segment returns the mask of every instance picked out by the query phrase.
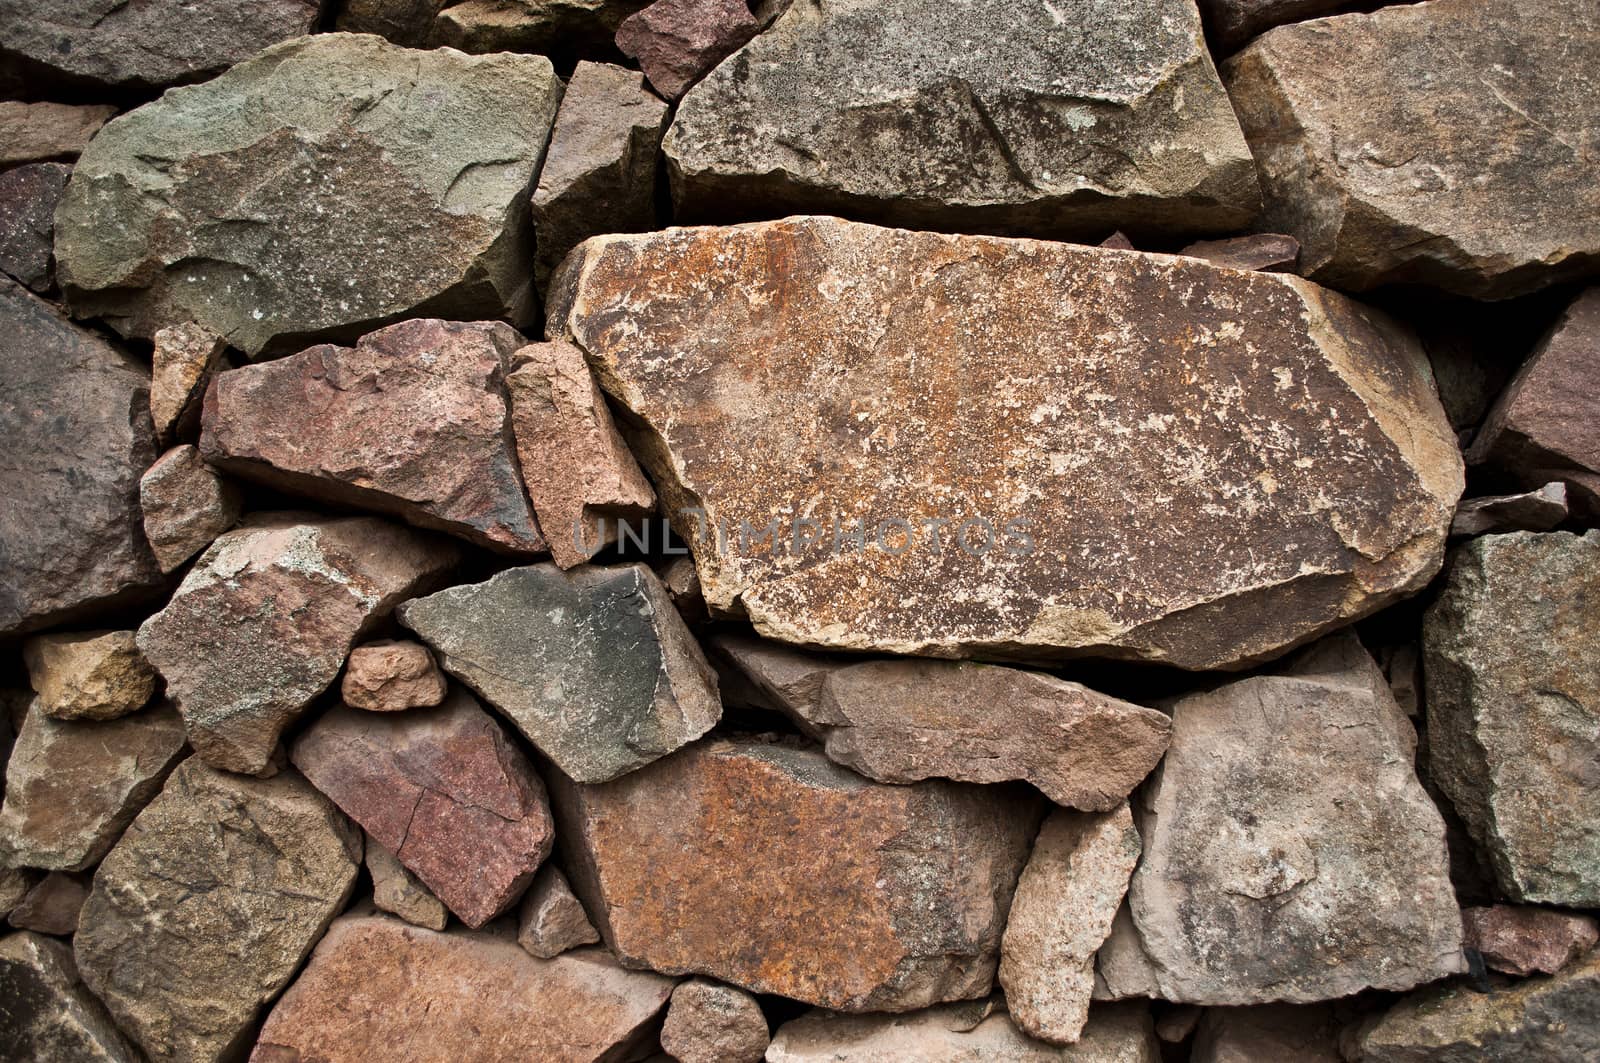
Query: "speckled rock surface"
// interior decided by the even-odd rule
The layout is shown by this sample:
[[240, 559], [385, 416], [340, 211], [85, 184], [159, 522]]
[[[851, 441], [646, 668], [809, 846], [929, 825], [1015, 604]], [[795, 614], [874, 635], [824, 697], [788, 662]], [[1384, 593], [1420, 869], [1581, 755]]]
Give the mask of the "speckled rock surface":
[[36, 292], [46, 292], [54, 286], [53, 237], [54, 212], [72, 169], [67, 164], [45, 162], [20, 166], [0, 173], [0, 270]]
[[638, 61], [651, 86], [665, 98], [676, 102], [690, 86], [749, 41], [761, 27], [745, 0], [657, 0], [620, 23], [615, 42], [623, 54]]
[[140, 499], [145, 536], [163, 572], [174, 572], [238, 522], [244, 503], [240, 487], [203, 460], [196, 446], [183, 444], [165, 453], [140, 479]]
[[1505, 905], [1462, 909], [1466, 946], [1477, 951], [1490, 969], [1518, 976], [1556, 973], [1600, 942], [1600, 923], [1590, 916], [1550, 909]]
[[157, 330], [153, 336], [152, 373], [150, 399], [151, 413], [159, 441], [165, 446], [180, 438], [192, 441], [199, 427], [203, 398], [213, 374], [226, 366], [226, 342], [219, 334], [193, 322], [186, 322]]
[[679, 1063], [760, 1063], [769, 1044], [768, 1024], [756, 999], [749, 994], [734, 987], [696, 978], [679, 984], [673, 992], [661, 1035], [661, 1046]]
[[582, 945], [598, 943], [600, 938], [561, 870], [548, 860], [538, 871], [522, 902], [519, 913], [518, 944], [538, 958], [549, 959]]
[[373, 905], [379, 909], [396, 915], [410, 924], [437, 931], [445, 930], [450, 918], [449, 911], [441, 901], [382, 845], [368, 836], [365, 841], [365, 863], [373, 884]]
[[137, 648], [135, 631], [58, 632], [31, 637], [23, 644], [23, 654], [39, 712], [60, 719], [114, 719], [142, 708], [155, 692], [156, 673]]
[[0, 1057], [33, 1063], [139, 1063], [139, 1054], [116, 1027], [103, 1006], [84, 987], [74, 966], [70, 946], [30, 932], [19, 932], [0, 937]]

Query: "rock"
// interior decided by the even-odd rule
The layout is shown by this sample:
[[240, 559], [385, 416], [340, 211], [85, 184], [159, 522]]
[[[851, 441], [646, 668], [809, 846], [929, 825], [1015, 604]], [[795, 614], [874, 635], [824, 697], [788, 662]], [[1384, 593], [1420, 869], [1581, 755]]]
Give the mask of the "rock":
[[466, 691], [457, 690], [438, 709], [374, 715], [339, 705], [327, 712], [292, 744], [290, 759], [305, 776], [413, 873], [468, 926], [478, 928], [516, 903], [551, 849], [554, 833], [544, 785], [506, 731]]
[[1163, 1042], [1176, 1045], [1184, 1042], [1192, 1035], [1207, 1010], [1194, 1005], [1180, 1005], [1167, 1005], [1157, 1016], [1155, 1022], [1155, 1030], [1158, 1038]]
[[1421, 717], [1423, 690], [1420, 649], [1417, 642], [1406, 642], [1386, 647], [1378, 653], [1377, 660], [1384, 672], [1394, 699], [1408, 718], [1415, 719]]
[[639, 72], [603, 63], [579, 62], [570, 78], [554, 123], [549, 151], [532, 200], [532, 216], [536, 235], [535, 280], [540, 291], [547, 291], [549, 278], [573, 247], [590, 237], [602, 233], [649, 231], [657, 227], [655, 198], [659, 146], [668, 122], [669, 107], [648, 90]]
[[1224, 48], [1231, 49], [1276, 26], [1310, 19], [1330, 14], [1347, 5], [1349, 0], [1200, 0], [1200, 9], [1208, 28]]
[[1494, 905], [1463, 909], [1464, 939], [1466, 947], [1477, 951], [1490, 969], [1518, 976], [1556, 973], [1600, 942], [1600, 924], [1591, 916], [1529, 907]]
[[1386, 318], [1292, 276], [1224, 270], [1196, 260], [1050, 243], [910, 233], [820, 217], [592, 239], [570, 258], [551, 304], [550, 334], [571, 336], [636, 429], [633, 442], [679, 533], [693, 549], [707, 603], [715, 613], [747, 615], [761, 635], [794, 644], [927, 655], [1044, 658], [1098, 654], [1210, 669], [1257, 662], [1420, 589], [1437, 569], [1462, 478], [1462, 461], [1417, 345]]
[[1107, 249], [1132, 251], [1136, 249], [1131, 240], [1121, 231], [1117, 229], [1096, 246]]
[[1404, 4], [1285, 27], [1255, 41], [1223, 66], [1224, 78], [1259, 171], [1267, 207], [1255, 226], [1293, 235], [1301, 242], [1301, 271], [1319, 282], [1352, 291], [1390, 284], [1419, 284], [1481, 299], [1506, 298], [1600, 269], [1600, 194], [1585, 147], [1600, 114], [1600, 67], [1587, 59], [1600, 51], [1600, 10], [1587, 0], [1535, 0], [1510, 6], [1493, 0], [1456, 0], [1443, 4]]
[[620, 23], [614, 42], [625, 56], [636, 59], [652, 87], [668, 100], [677, 101], [685, 91], [756, 35], [760, 27], [745, 0], [657, 0]]
[[1465, 499], [1458, 506], [1451, 528], [1451, 537], [1468, 537], [1491, 533], [1498, 534], [1517, 531], [1543, 532], [1551, 530], [1566, 520], [1568, 513], [1566, 484], [1555, 482], [1526, 493]]
[[697, 978], [679, 984], [673, 991], [661, 1035], [662, 1048], [681, 1063], [760, 1063], [769, 1044], [769, 1029], [759, 1004], [751, 995], [733, 987]]
[[449, 920], [448, 909], [388, 850], [368, 835], [365, 845], [366, 865], [373, 882], [373, 903], [378, 909], [395, 914], [410, 924], [437, 931], [445, 930]]
[[46, 292], [54, 286], [53, 253], [53, 215], [71, 172], [71, 166], [58, 163], [35, 163], [0, 172], [0, 270], [37, 292]]
[[1204, 47], [1198, 14], [1189, 0], [1135, 0], [1112, 8], [1081, 0], [1043, 6], [950, 5], [936, 0], [889, 0], [871, 4], [793, 4], [776, 22], [685, 94], [664, 145], [682, 220], [733, 220], [793, 213], [834, 213], [913, 228], [1079, 238], [1117, 228], [1168, 235], [1236, 230], [1248, 224], [1261, 204], [1253, 163], [1231, 106]]
[[610, 51], [616, 30], [621, 21], [649, 0], [457, 0], [441, 12], [433, 28], [432, 42], [475, 53], [509, 51], [545, 53], [555, 50]]
[[906, 1011], [942, 1001], [986, 995], [992, 986], [1005, 914], [1038, 819], [1038, 805], [1020, 790], [931, 782], [907, 786], [876, 785], [834, 765], [816, 750], [779, 740], [748, 737], [705, 741], [607, 784], [589, 786], [552, 776], [551, 786], [571, 881], [608, 945], [623, 962], [673, 974], [700, 973], [746, 988], [840, 1010]]
[[27, 931], [0, 937], [0, 1057], [37, 1063], [139, 1063], [141, 1057], [116, 1027], [102, 1005], [84, 987], [75, 968], [69, 946]]
[[1517, 901], [1580, 907], [1600, 907], [1600, 793], [1591, 777], [1600, 746], [1600, 670], [1600, 627], [1594, 620], [1594, 603], [1600, 599], [1600, 530], [1583, 535], [1518, 533], [1472, 539], [1454, 551], [1443, 591], [1425, 617], [1423, 635], [1430, 773], [1490, 862], [1502, 895]]
[[602, 782], [642, 767], [703, 735], [721, 718], [714, 674], [653, 573], [641, 563], [563, 572], [550, 563], [506, 570], [484, 583], [454, 587], [405, 604], [399, 618], [440, 654], [441, 665], [506, 715], [563, 773], [580, 782]]
[[0, 866], [0, 913], [6, 916], [20, 903], [42, 874], [31, 869]]
[[1596, 400], [1592, 384], [1600, 369], [1600, 286], [1580, 294], [1518, 373], [1489, 414], [1468, 455], [1473, 464], [1485, 463], [1510, 474], [1531, 490], [1551, 480], [1563, 480], [1572, 492], [1575, 507], [1600, 517], [1600, 401]]
[[1256, 676], [1181, 698], [1173, 706], [1174, 730], [1164, 762], [1134, 807], [1144, 852], [1128, 893], [1131, 919], [1121, 919], [1099, 956], [1099, 972], [1111, 996], [1144, 995], [1206, 1005], [1320, 1001], [1372, 988], [1400, 990], [1465, 970], [1459, 915], [1448, 874], [1443, 822], [1412, 771], [1415, 735], [1378, 669], [1353, 634], [1345, 633], [1308, 649], [1274, 674]]
[[372, 518], [315, 519], [299, 513], [253, 515], [244, 526], [221, 535], [196, 562], [167, 606], [140, 627], [138, 645], [164, 678], [168, 695], [176, 701], [195, 751], [210, 764], [232, 771], [256, 773], [268, 768], [279, 734], [336, 679], [351, 646], [391, 612], [397, 602], [432, 586], [459, 558], [452, 543]]
[[693, 625], [705, 622], [709, 618], [693, 560], [685, 555], [669, 562], [659, 572], [661, 580], [678, 611], [687, 623]]
[[518, 554], [545, 550], [513, 453], [504, 378], [512, 353], [527, 342], [513, 328], [498, 322], [463, 323], [429, 319], [407, 321], [366, 335], [352, 348], [321, 344], [293, 356], [218, 374], [207, 394], [200, 447], [205, 460], [229, 472], [322, 501], [350, 505], [398, 516], [417, 526], [452, 534], [484, 547]]
[[436, 933], [380, 917], [344, 917], [334, 923], [304, 972], [269, 1015], [251, 1059], [255, 1063], [373, 1058], [374, 1051], [387, 1063], [493, 1058], [548, 1063], [587, 1063], [640, 1058], [632, 1052], [653, 1038], [652, 1023], [671, 995], [672, 980], [650, 973], [623, 970], [601, 950], [590, 949], [549, 960], [535, 959], [511, 942], [485, 933]]
[[108, 722], [71, 722], [55, 720], [36, 710], [27, 714], [6, 774], [4, 806], [0, 808], [0, 860], [25, 867], [82, 872], [100, 861], [143, 807], [158, 793], [171, 770], [184, 755], [185, 738], [181, 718], [165, 703], [132, 716]]
[[517, 450], [533, 506], [548, 537], [552, 557], [563, 570], [578, 565], [617, 539], [619, 521], [647, 515], [656, 503], [653, 489], [619, 435], [601, 391], [586, 366], [581, 351], [566, 342], [531, 344], [518, 352], [519, 368], [506, 379]]
[[[91, 105], [77, 106], [53, 102], [25, 103], [6, 99], [0, 102], [0, 167], [51, 160], [69, 161], [76, 158], [96, 133], [118, 111], [114, 105]], [[4, 64], [3, 49], [11, 27], [0, 31], [0, 67]], [[0, 0], [0, 13], [17, 4], [21, 0]]]
[[68, 936], [76, 931], [80, 912], [89, 889], [80, 877], [52, 870], [32, 887], [21, 902], [10, 912], [9, 921], [16, 928], [49, 935]]
[[852, 658], [800, 652], [770, 641], [736, 633], [721, 632], [712, 636], [710, 643], [718, 663], [726, 700], [786, 714], [799, 723], [822, 717], [823, 688], [830, 674], [852, 665]]
[[1125, 803], [1113, 811], [1089, 815], [1056, 810], [1045, 820], [1018, 884], [1003, 938], [999, 977], [1013, 1021], [1029, 1035], [1058, 1045], [1077, 1042], [1088, 1020], [1094, 981], [1094, 955], [1111, 931], [1113, 918], [1122, 902], [1142, 847], [1129, 808]]
[[322, 33], [276, 46], [204, 84], [173, 91], [127, 115], [101, 133], [79, 161], [57, 215], [58, 279], [76, 315], [102, 317], [124, 335], [147, 337], [161, 327], [193, 319], [252, 356], [301, 349], [314, 342], [348, 340], [402, 316], [526, 320], [532, 312], [527, 201], [559, 99], [560, 85], [545, 57], [510, 55], [467, 57], [445, 49], [415, 53], [370, 36]]
[[518, 943], [531, 954], [541, 959], [550, 959], [579, 946], [599, 942], [600, 938], [560, 869], [548, 862], [541, 867], [523, 900], [519, 916]]
[[202, 79], [249, 58], [270, 45], [312, 32], [323, 6], [320, 0], [252, 0], [199, 7], [181, 0], [152, 0], [131, 4], [106, 3], [102, 0], [0, 0], [0, 68], [15, 69], [26, 77], [72, 86], [105, 86], [146, 90]]
[[152, 373], [150, 404], [158, 439], [165, 446], [180, 438], [192, 439], [199, 427], [204, 395], [215, 372], [225, 366], [226, 341], [220, 336], [195, 322], [187, 322], [157, 330], [153, 338]]
[[361, 839], [341, 814], [292, 770], [264, 780], [221, 773], [190, 757], [171, 776], [161, 794], [143, 811], [99, 867], [74, 940], [76, 960], [85, 982], [152, 1060], [197, 1061], [223, 1058], [248, 1044], [260, 1006], [278, 996], [349, 896], [357, 876]]
[[24, 642], [23, 653], [39, 711], [57, 719], [109, 720], [127, 715], [147, 705], [155, 689], [155, 671], [138, 650], [134, 631], [94, 631], [37, 635]]
[[1157, 1063], [1161, 1059], [1147, 1006], [1132, 1003], [1097, 1007], [1079, 1043], [1059, 1048], [1029, 1038], [1000, 1010], [972, 1024], [967, 1017], [972, 1005], [948, 1005], [905, 1016], [832, 1014], [815, 1010], [780, 1027], [766, 1056], [768, 1063], [894, 1063], [913, 1059], [930, 1063], [961, 1063], [972, 1059], [991, 1063]]
[[396, 44], [413, 47], [426, 46], [436, 17], [448, 0], [346, 0], [340, 7], [335, 24], [338, 30], [345, 32], [378, 34]]
[[71, 324], [41, 300], [0, 276], [0, 378], [7, 383], [0, 397], [0, 499], [0, 565], [8, 574], [0, 593], [0, 638], [67, 623], [87, 614], [149, 599], [160, 585], [162, 576], [140, 529], [138, 479], [157, 456], [147, 408], [148, 375], [137, 363], [94, 333]]
[[446, 681], [427, 648], [416, 642], [400, 640], [381, 640], [353, 649], [350, 654], [341, 686], [341, 696], [347, 705], [371, 711], [388, 712], [439, 705], [444, 699], [447, 691]]
[[1293, 272], [1299, 253], [1299, 243], [1294, 237], [1280, 234], [1253, 234], [1245, 236], [1197, 242], [1184, 247], [1180, 253], [1187, 256], [1202, 258], [1217, 266], [1236, 269]]
[[1340, 1024], [1331, 1006], [1318, 1004], [1298, 1005], [1275, 1004], [1250, 1007], [1206, 1009], [1190, 1055], [1191, 1063], [1267, 1063], [1272, 1060], [1299, 1063], [1343, 1063], [1339, 1048]]
[[173, 572], [238, 522], [244, 504], [240, 489], [204, 461], [195, 446], [183, 443], [164, 454], [140, 479], [140, 499], [146, 538], [163, 572]]

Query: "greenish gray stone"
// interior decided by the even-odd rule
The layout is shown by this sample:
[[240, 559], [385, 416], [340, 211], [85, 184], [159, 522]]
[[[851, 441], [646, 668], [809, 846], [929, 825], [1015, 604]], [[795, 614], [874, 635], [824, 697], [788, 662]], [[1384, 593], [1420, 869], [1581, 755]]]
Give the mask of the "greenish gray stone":
[[0, 938], [0, 1058], [33, 1063], [139, 1063], [141, 1057], [116, 1027], [102, 1004], [84, 987], [75, 969], [69, 945], [25, 930]]

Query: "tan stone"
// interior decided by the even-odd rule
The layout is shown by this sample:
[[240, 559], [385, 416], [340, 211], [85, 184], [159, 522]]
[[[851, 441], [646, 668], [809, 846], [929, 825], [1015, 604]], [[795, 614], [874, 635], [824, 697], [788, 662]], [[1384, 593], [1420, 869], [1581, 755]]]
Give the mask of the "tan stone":
[[155, 691], [156, 672], [137, 647], [134, 631], [92, 631], [41, 635], [28, 639], [24, 645], [24, 656], [39, 711], [58, 719], [110, 720], [142, 709]]
[[345, 703], [353, 707], [373, 711], [387, 712], [439, 705], [444, 700], [447, 689], [446, 681], [426, 646], [409, 640], [381, 640], [352, 649], [341, 684], [341, 695]]
[[582, 945], [597, 943], [601, 939], [561, 870], [547, 861], [540, 869], [522, 902], [519, 916], [518, 943], [531, 954], [542, 959], [549, 959]]
[[662, 1048], [680, 1063], [760, 1063], [770, 1041], [767, 1022], [756, 999], [741, 989], [697, 978], [679, 984], [673, 992], [661, 1035]]
[[379, 909], [398, 916], [410, 924], [437, 931], [445, 930], [450, 915], [442, 902], [386, 848], [369, 835], [365, 844], [365, 862], [373, 883], [373, 904]]
[[227, 344], [222, 336], [193, 321], [157, 329], [153, 337], [150, 408], [159, 443], [167, 447], [180, 438], [191, 439], [198, 428], [203, 397], [214, 372], [223, 366]]
[[187, 443], [165, 453], [140, 479], [140, 498], [145, 535], [163, 572], [173, 572], [236, 524], [243, 509], [243, 497], [238, 487], [203, 461], [197, 448]]
[[114, 105], [97, 105], [79, 106], [49, 102], [28, 103], [7, 100], [0, 102], [0, 167], [54, 159], [73, 160], [93, 136], [118, 110]]

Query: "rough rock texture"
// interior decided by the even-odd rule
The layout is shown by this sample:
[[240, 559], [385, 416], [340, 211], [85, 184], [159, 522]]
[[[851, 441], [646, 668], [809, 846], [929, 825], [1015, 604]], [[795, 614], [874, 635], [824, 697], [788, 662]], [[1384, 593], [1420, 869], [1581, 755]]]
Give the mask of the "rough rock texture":
[[1600, 746], [1600, 630], [1595, 611], [1600, 596], [1600, 530], [1583, 535], [1519, 533], [1473, 539], [1453, 552], [1445, 589], [1425, 617], [1423, 632], [1430, 773], [1491, 863], [1499, 888], [1512, 900], [1582, 907], [1600, 906], [1600, 792], [1593, 775]]
[[184, 443], [163, 455], [140, 479], [140, 498], [145, 536], [163, 572], [173, 572], [238, 522], [244, 502], [239, 488], [203, 460], [196, 446]]
[[1285, 27], [1261, 38], [1223, 66], [1224, 77], [1259, 169], [1267, 207], [1256, 225], [1300, 239], [1302, 273], [1342, 289], [1364, 289], [1391, 283], [1421, 283], [1477, 298], [1501, 298], [1600, 270], [1600, 187], [1593, 181], [1594, 130], [1600, 122], [1600, 68], [1590, 58], [1600, 50], [1600, 10], [1589, 0], [1448, 0], [1395, 6]]
[[221, 773], [190, 757], [174, 772], [163, 791], [139, 816], [99, 868], [74, 941], [77, 965], [86, 983], [152, 1060], [197, 1061], [220, 1059], [245, 1046], [259, 1008], [280, 992], [349, 896], [357, 876], [361, 839], [339, 812], [292, 770], [261, 780]]
[[1049, 243], [914, 233], [828, 219], [806, 218], [728, 228], [693, 228], [590, 240], [570, 259], [551, 305], [551, 333], [567, 333], [584, 349], [604, 388], [629, 411], [637, 450], [695, 557], [710, 608], [747, 614], [761, 634], [783, 641], [904, 653], [1038, 657], [1096, 653], [1204, 668], [1258, 661], [1419, 589], [1436, 570], [1462, 479], [1462, 463], [1419, 348], [1387, 319], [1292, 276], [1222, 270], [1197, 260]]
[[417, 526], [447, 532], [488, 548], [521, 553], [545, 550], [513, 453], [504, 380], [512, 353], [527, 342], [515, 329], [498, 322], [465, 323], [426, 319], [403, 322], [364, 336], [353, 348], [322, 344], [292, 356], [218, 374], [206, 395], [201, 450], [206, 460], [227, 471], [322, 501], [352, 505], [398, 516]]
[[92, 631], [37, 635], [24, 642], [23, 655], [36, 696], [35, 705], [43, 714], [63, 720], [84, 719], [109, 720], [140, 710], [150, 699], [155, 689], [155, 670], [138, 650], [134, 631]]
[[157, 329], [153, 337], [152, 372], [150, 399], [151, 413], [159, 441], [165, 446], [180, 438], [191, 439], [198, 428], [204, 395], [215, 371], [223, 366], [227, 342], [216, 333], [193, 321]]
[[53, 216], [71, 171], [71, 166], [58, 163], [38, 163], [22, 166], [0, 173], [0, 270], [37, 292], [47, 292], [54, 284], [53, 255]]
[[704, 734], [719, 720], [721, 711], [714, 674], [653, 572], [642, 564], [578, 569], [564, 573], [550, 563], [506, 570], [485, 583], [457, 586], [408, 603], [399, 612], [401, 621], [439, 652], [442, 666], [505, 714], [563, 773], [580, 782], [603, 782], [647, 764]]
[[42, 874], [31, 869], [0, 866], [0, 913], [8, 914], [20, 902]]
[[1189, 1063], [1344, 1063], [1339, 1048], [1340, 1023], [1329, 1005], [1278, 1005], [1206, 1009], [1198, 1027]]
[[657, 0], [620, 23], [615, 39], [617, 47], [627, 56], [637, 60], [653, 88], [668, 100], [677, 101], [688, 88], [749, 41], [760, 28], [746, 0]]
[[437, 14], [449, 0], [345, 0], [339, 7], [336, 26], [339, 31], [378, 34], [397, 44], [414, 47], [426, 45]]
[[565, 341], [529, 345], [517, 353], [518, 367], [507, 379], [516, 448], [528, 490], [555, 563], [565, 569], [580, 564], [618, 537], [618, 521], [645, 515], [654, 507], [655, 493], [619, 434], [603, 396], [578, 349]]
[[551, 849], [555, 835], [543, 783], [503, 727], [465, 691], [457, 690], [439, 708], [395, 714], [370, 714], [339, 705], [322, 716], [292, 745], [291, 759], [307, 778], [411, 871], [468, 926], [477, 928], [514, 905]]
[[1463, 909], [1464, 941], [1466, 947], [1476, 950], [1489, 968], [1518, 976], [1556, 973], [1578, 956], [1589, 951], [1600, 941], [1600, 923], [1590, 916], [1537, 908], [1495, 905]]
[[774, 24], [684, 96], [665, 144], [680, 215], [691, 220], [806, 212], [843, 214], [920, 228], [1096, 237], [1113, 227], [1173, 233], [1233, 230], [1247, 224], [1261, 203], [1255, 170], [1236, 119], [1204, 47], [1197, 12], [1189, 0], [1069, 0], [1048, 6], [952, 5], [936, 0], [847, 0], [838, 4], [793, 4]]
[[[57, 159], [68, 160], [75, 159], [95, 134], [118, 111], [114, 105], [96, 105], [78, 106], [52, 102], [29, 103], [8, 100], [0, 102], [0, 167]], [[7, 0], [1, 11], [19, 1]], [[5, 30], [0, 30], [0, 42], [4, 37]]]
[[1565, 483], [1548, 483], [1537, 490], [1513, 495], [1491, 496], [1464, 500], [1458, 506], [1451, 528], [1451, 537], [1467, 537], [1490, 533], [1498, 534], [1519, 531], [1541, 532], [1551, 530], [1566, 520], [1569, 513]]
[[521, 905], [519, 916], [518, 943], [531, 954], [542, 959], [549, 959], [582, 945], [598, 943], [600, 938], [561, 870], [548, 861], [539, 870]]
[[525, 51], [539, 53], [575, 48], [585, 52], [610, 51], [615, 32], [620, 22], [649, 0], [456, 0], [441, 12], [433, 27], [432, 42], [472, 52]]
[[602, 1063], [639, 1057], [632, 1051], [649, 1043], [652, 1021], [669, 999], [673, 981], [655, 974], [623, 970], [601, 950], [586, 950], [549, 960], [535, 959], [509, 941], [482, 933], [436, 933], [380, 917], [344, 917], [333, 924], [301, 976], [267, 1018], [251, 1063], [310, 1063], [314, 1060], [382, 1059], [389, 1063], [483, 1059], [540, 1061], [544, 1063]]
[[697, 978], [679, 984], [673, 991], [661, 1034], [661, 1047], [680, 1063], [760, 1063], [769, 1043], [768, 1024], [756, 999], [740, 989]]
[[1324, 16], [1350, 4], [1352, 0], [1199, 0], [1199, 7], [1209, 30], [1225, 48], [1233, 48], [1275, 26]]
[[80, 911], [88, 893], [88, 886], [82, 877], [52, 870], [31, 888], [20, 903], [10, 911], [9, 921], [15, 928], [58, 936], [67, 936], [76, 932]]
[[709, 618], [693, 559], [687, 556], [681, 556], [673, 559], [659, 570], [660, 577], [678, 611], [687, 623], [694, 625], [702, 623]]
[[139, 1063], [140, 1056], [119, 1031], [99, 1001], [85, 989], [74, 966], [70, 946], [29, 932], [18, 932], [0, 938], [0, 1058], [35, 1063]]
[[4, 806], [0, 808], [0, 862], [35, 868], [77, 871], [94, 866], [110, 849], [137, 813], [153, 798], [184, 751], [185, 739], [182, 722], [175, 710], [165, 703], [139, 714], [108, 722], [68, 722], [55, 720], [34, 709], [24, 721], [6, 773]]
[[400, 640], [382, 640], [354, 648], [350, 654], [341, 686], [341, 696], [347, 705], [371, 711], [388, 712], [439, 705], [444, 699], [447, 691], [446, 681], [427, 648], [416, 642]]
[[579, 62], [568, 82], [554, 125], [549, 149], [531, 204], [536, 237], [535, 280], [540, 291], [547, 290], [549, 278], [573, 247], [588, 237], [602, 233], [647, 231], [656, 227], [655, 194], [660, 143], [668, 122], [669, 106], [648, 91], [639, 72], [603, 63]]
[[1109, 934], [1142, 848], [1129, 808], [1125, 803], [1114, 811], [1089, 815], [1056, 810], [1045, 820], [1018, 884], [1004, 934], [999, 976], [1013, 1021], [1029, 1035], [1056, 1044], [1076, 1042], [1084, 1028], [1094, 987], [1094, 955]]
[[101, 0], [0, 0], [0, 69], [14, 68], [35, 77], [78, 85], [152, 88], [201, 79], [246, 59], [270, 45], [312, 32], [322, 6], [321, 0], [231, 0], [227, 3], [198, 5], [184, 0], [144, 0], [130, 4]]
[[365, 844], [365, 862], [373, 883], [373, 904], [379, 909], [396, 915], [411, 924], [437, 931], [444, 931], [449, 921], [448, 909], [386, 848], [368, 835]]
[[623, 961], [670, 973], [702, 973], [759, 992], [772, 992], [832, 1009], [906, 1011], [941, 1001], [986, 995], [992, 986], [1004, 916], [1038, 818], [1037, 807], [1019, 790], [933, 782], [901, 787], [876, 785], [836, 766], [812, 748], [752, 737], [703, 742], [602, 786], [551, 778], [569, 874], [604, 938]]
[[1299, 243], [1294, 237], [1280, 234], [1256, 234], [1224, 239], [1197, 242], [1184, 247], [1180, 253], [1187, 256], [1202, 258], [1218, 266], [1237, 269], [1293, 272], [1299, 253]]
[[0, 276], [0, 424], [0, 552], [0, 638], [67, 622], [93, 609], [107, 609], [152, 596], [162, 577], [139, 526], [138, 479], [157, 455], [148, 412], [148, 371], [93, 333], [69, 323], [48, 305], [12, 282]]
[[221, 536], [192, 567], [168, 605], [140, 627], [138, 645], [164, 678], [168, 695], [178, 704], [194, 751], [215, 766], [248, 774], [265, 770], [282, 730], [336, 679], [351, 646], [400, 601], [425, 589], [458, 560], [454, 544], [374, 518], [314, 519], [297, 513], [254, 515], [246, 525]]
[[1343, 634], [1307, 650], [1278, 673], [1248, 678], [1175, 702], [1173, 739], [1160, 769], [1134, 808], [1145, 850], [1129, 890], [1130, 919], [1121, 917], [1099, 959], [1099, 972], [1112, 996], [1155, 995], [1173, 1001], [1209, 1004], [1319, 1001], [1373, 988], [1404, 989], [1467, 969], [1461, 952], [1461, 921], [1449, 880], [1443, 822], [1411, 769], [1416, 736], [1379, 671], [1353, 634]]
[[344, 339], [406, 314], [522, 320], [530, 312], [528, 197], [561, 92], [547, 58], [515, 55], [469, 57], [445, 50], [414, 53], [368, 35], [320, 34], [279, 45], [201, 85], [174, 91], [110, 124], [80, 158], [57, 216], [58, 278], [75, 313], [102, 317], [125, 335], [148, 336], [161, 327], [194, 319], [249, 354], [300, 348], [317, 339]]

